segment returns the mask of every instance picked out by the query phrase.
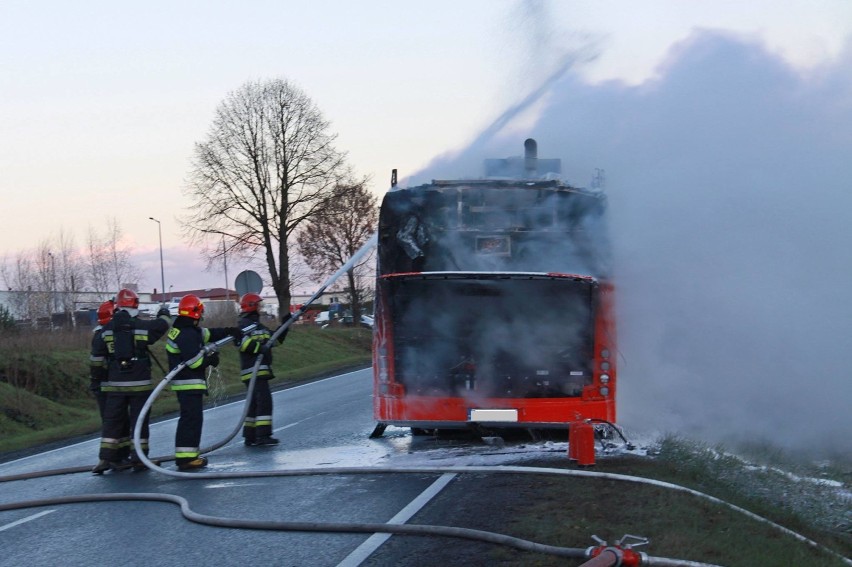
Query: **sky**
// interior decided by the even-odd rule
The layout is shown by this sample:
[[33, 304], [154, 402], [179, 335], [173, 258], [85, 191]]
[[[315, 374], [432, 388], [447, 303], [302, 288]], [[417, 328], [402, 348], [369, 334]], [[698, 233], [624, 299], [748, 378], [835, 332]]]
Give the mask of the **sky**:
[[[357, 173], [372, 176], [371, 189], [379, 196], [387, 189], [393, 167], [405, 178], [422, 169], [433, 157], [462, 149], [507, 108], [534, 89], [553, 66], [553, 50], [577, 49], [582, 63], [575, 70], [584, 80], [596, 83], [609, 80], [638, 84], [655, 77], [673, 45], [701, 28], [730, 30], [755, 37], [800, 68], [811, 68], [838, 56], [852, 26], [852, 8], [847, 1], [786, 2], [782, 11], [772, 2], [613, 2], [434, 1], [429, 3], [315, 1], [311, 2], [151, 2], [138, 6], [85, 0], [80, 2], [4, 0], [0, 5], [0, 193], [3, 197], [0, 257], [31, 248], [65, 230], [82, 244], [90, 227], [99, 227], [109, 215], [117, 218], [146, 277], [141, 289], [160, 287], [158, 227], [149, 217], [161, 220], [166, 286], [180, 289], [217, 286], [225, 282], [223, 265], [206, 272], [197, 250], [187, 247], [178, 219], [190, 204], [183, 194], [194, 144], [203, 139], [223, 98], [249, 80], [283, 77], [300, 86], [319, 106]], [[245, 266], [232, 257], [229, 280]]]
[[[852, 364], [852, 263], [849, 259], [852, 163], [852, 6], [847, 0], [772, 1], [620, 1], [524, 2], [493, 0], [412, 2], [150, 2], [141, 7], [104, 2], [5, 2], [0, 3], [0, 128], [1, 256], [32, 247], [66, 229], [82, 241], [89, 226], [116, 215], [152, 288], [160, 285], [157, 217], [162, 223], [166, 286], [178, 289], [220, 286], [226, 281], [222, 270], [205, 271], [198, 253], [182, 239], [177, 218], [189, 204], [183, 194], [194, 143], [203, 140], [219, 102], [248, 80], [283, 77], [299, 85], [323, 111], [356, 173], [372, 176], [371, 189], [380, 197], [394, 167], [407, 184], [432, 178], [480, 175], [482, 159], [522, 154], [523, 138], [537, 138], [540, 158], [561, 157], [566, 179], [586, 187], [598, 168], [605, 171], [619, 294], [620, 416], [625, 423], [696, 434], [708, 439], [772, 439], [790, 447], [851, 450]], [[228, 260], [231, 280], [241, 268], [240, 259]]]

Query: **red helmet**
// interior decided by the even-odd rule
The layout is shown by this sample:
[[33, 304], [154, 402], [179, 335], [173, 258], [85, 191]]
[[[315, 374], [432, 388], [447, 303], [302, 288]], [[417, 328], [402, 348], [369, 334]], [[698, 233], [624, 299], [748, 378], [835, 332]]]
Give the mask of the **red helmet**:
[[115, 308], [115, 304], [111, 299], [102, 303], [99, 307], [97, 311], [97, 315], [98, 321], [100, 325], [104, 325], [108, 323], [112, 318]]
[[256, 312], [259, 310], [262, 298], [259, 294], [255, 293], [247, 293], [242, 296], [240, 303], [240, 307], [242, 312], [247, 313], [252, 312]]
[[128, 308], [137, 309], [139, 305], [139, 299], [137, 295], [134, 291], [125, 288], [119, 291], [116, 297], [116, 309]]
[[178, 316], [186, 316], [196, 320], [200, 320], [204, 312], [204, 306], [200, 299], [196, 295], [188, 294], [181, 299], [178, 306]]

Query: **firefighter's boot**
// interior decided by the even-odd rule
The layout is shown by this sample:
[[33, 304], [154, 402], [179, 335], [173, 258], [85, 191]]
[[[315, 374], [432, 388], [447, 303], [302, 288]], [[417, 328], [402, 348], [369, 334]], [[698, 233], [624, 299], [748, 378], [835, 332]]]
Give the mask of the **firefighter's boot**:
[[246, 438], [244, 442], [245, 446], [267, 446], [276, 445], [279, 443], [279, 439], [269, 436], [263, 436], [263, 437], [248, 439], [250, 438]]
[[119, 467], [118, 463], [114, 463], [103, 459], [101, 459], [95, 466], [91, 471], [93, 474], [100, 475], [107, 471]]
[[178, 469], [182, 471], [191, 470], [195, 470], [203, 468], [207, 466], [208, 460], [204, 457], [199, 456], [194, 459], [190, 461], [178, 464]]

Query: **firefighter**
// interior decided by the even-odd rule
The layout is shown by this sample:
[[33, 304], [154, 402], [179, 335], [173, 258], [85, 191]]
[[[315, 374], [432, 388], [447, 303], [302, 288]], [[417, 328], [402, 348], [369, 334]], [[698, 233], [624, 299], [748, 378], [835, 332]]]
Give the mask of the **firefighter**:
[[[200, 455], [200, 444], [203, 422], [203, 398], [207, 390], [205, 375], [205, 369], [210, 366], [217, 366], [219, 353], [214, 352], [185, 367], [170, 382], [171, 390], [176, 392], [180, 407], [180, 413], [175, 438], [175, 460], [179, 470], [191, 470], [203, 468], [207, 465], [207, 459]], [[169, 333], [166, 348], [171, 369], [196, 357], [206, 344], [220, 340], [231, 335], [238, 341], [242, 335], [237, 327], [217, 328], [205, 328], [200, 326], [204, 311], [204, 305], [196, 295], [188, 294], [181, 299], [178, 306], [178, 314]]]
[[[241, 380], [248, 388], [258, 354], [262, 356], [243, 429], [244, 442], [246, 446], [267, 446], [279, 444], [279, 440], [272, 436], [272, 423], [273, 403], [269, 383], [273, 378], [271, 350], [265, 347], [271, 336], [270, 330], [260, 323], [260, 310], [262, 299], [257, 293], [245, 293], [239, 302], [241, 311], [238, 326], [244, 328], [253, 324], [257, 325], [254, 329], [243, 337], [239, 345], [241, 368]], [[286, 330], [277, 339], [279, 343], [283, 342], [286, 334]], [[285, 323], [289, 317], [289, 313], [284, 318]]]
[[[153, 390], [149, 346], [164, 336], [169, 328], [170, 318], [167, 309], [160, 309], [155, 320], [138, 320], [139, 297], [131, 289], [121, 289], [116, 296], [113, 318], [101, 329], [99, 345], [91, 351], [93, 356], [103, 356], [107, 362], [107, 379], [101, 385], [101, 390], [106, 394], [98, 465], [91, 470], [95, 474], [100, 474], [112, 468], [117, 468], [128, 455], [133, 470], [147, 470], [132, 445], [130, 434], [134, 429], [148, 395]], [[148, 449], [148, 418], [146, 417], [141, 427], [140, 442], [142, 451], [147, 455]]]
[[101, 347], [103, 340], [100, 332], [104, 326], [111, 320], [114, 312], [115, 302], [111, 299], [102, 303], [97, 310], [98, 325], [94, 329], [91, 344], [90, 367], [90, 390], [96, 398], [100, 416], [102, 421], [104, 416], [104, 410], [106, 399], [106, 393], [101, 391], [101, 384], [107, 377], [107, 357], [104, 353], [105, 349]]

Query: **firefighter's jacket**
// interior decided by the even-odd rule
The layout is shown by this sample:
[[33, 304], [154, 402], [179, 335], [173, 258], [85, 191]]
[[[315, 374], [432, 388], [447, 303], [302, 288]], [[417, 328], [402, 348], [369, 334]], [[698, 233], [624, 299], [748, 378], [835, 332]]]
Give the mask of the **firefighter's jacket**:
[[90, 378], [93, 388], [96, 384], [99, 391], [102, 382], [106, 379], [108, 374], [107, 367], [108, 362], [105, 344], [101, 335], [103, 325], [99, 325], [94, 328], [91, 342], [90, 361]]
[[[206, 344], [217, 341], [234, 334], [237, 328], [209, 328], [199, 327], [196, 320], [183, 316], [178, 316], [169, 332], [166, 347], [170, 369], [174, 370], [179, 364], [189, 361], [198, 355]], [[190, 365], [186, 365], [170, 382], [170, 388], [174, 391], [207, 391], [207, 386], [205, 376], [205, 370], [210, 364], [207, 357], [201, 357]]]
[[[101, 392], [140, 393], [150, 392], [153, 388], [151, 373], [151, 359], [148, 347], [165, 335], [169, 328], [169, 318], [165, 315], [152, 320], [142, 320], [130, 315], [126, 310], [122, 309], [115, 312], [112, 320], [93, 336], [90, 360], [90, 372], [93, 380], [97, 377], [101, 377]], [[120, 340], [128, 332], [132, 338], [130, 356], [116, 357], [116, 338]]]
[[[260, 317], [256, 311], [249, 313], [243, 313], [238, 322], [239, 328], [244, 329], [252, 324], [257, 325], [254, 329], [243, 336], [239, 344], [241, 369], [241, 380], [246, 383], [251, 379], [254, 366], [263, 346], [268, 342], [272, 334], [269, 329], [259, 322]], [[274, 378], [272, 367], [272, 357], [271, 348], [262, 353], [262, 359], [257, 374], [259, 379], [270, 379]], [[289, 328], [276, 339], [279, 344], [283, 342]]]

